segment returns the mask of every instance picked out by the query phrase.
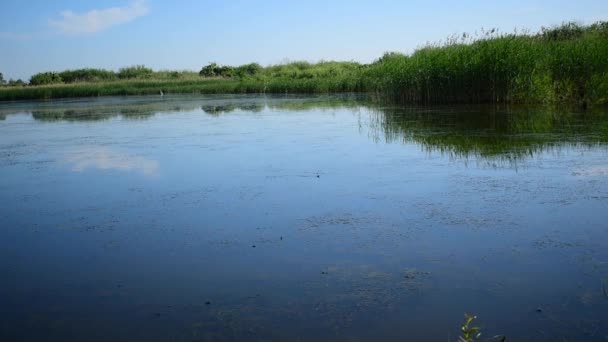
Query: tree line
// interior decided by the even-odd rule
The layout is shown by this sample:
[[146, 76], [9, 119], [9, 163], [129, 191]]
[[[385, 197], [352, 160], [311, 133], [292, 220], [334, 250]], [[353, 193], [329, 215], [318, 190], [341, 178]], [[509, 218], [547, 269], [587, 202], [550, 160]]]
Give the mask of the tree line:
[[[29, 85], [33, 86], [57, 84], [66, 84], [84, 82], [96, 82], [113, 81], [135, 79], [177, 79], [196, 76], [196, 72], [184, 71], [155, 71], [143, 65], [136, 65], [122, 68], [117, 71], [103, 69], [87, 68], [67, 70], [59, 72], [51, 71], [36, 73], [26, 82], [20, 79], [16, 80], [11, 79], [7, 81], [4, 78], [2, 73], [0, 73], [0, 85], [7, 86], [24, 86]], [[216, 63], [209, 63], [198, 72], [198, 77], [209, 78], [227, 78], [253, 76], [259, 73], [263, 70], [262, 66], [256, 63], [247, 64], [235, 67], [233, 66], [220, 65]]]
[[11, 86], [9, 87], [18, 86], [23, 86], [27, 85], [27, 83], [20, 79], [15, 80], [13, 79], [5, 80], [3, 75], [0, 71], [0, 86]]

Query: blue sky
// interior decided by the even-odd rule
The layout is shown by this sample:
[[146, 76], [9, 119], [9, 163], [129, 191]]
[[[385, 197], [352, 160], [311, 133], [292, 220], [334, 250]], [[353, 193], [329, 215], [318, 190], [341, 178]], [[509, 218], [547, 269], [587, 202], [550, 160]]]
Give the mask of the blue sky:
[[608, 19], [608, 0], [547, 1], [479, 1], [467, 0], [450, 2], [434, 0], [414, 1], [384, 0], [362, 1], [353, 0], [261, 1], [230, 0], [216, 1], [174, 0], [110, 0], [106, 1], [62, 0], [2, 0], [0, 7], [0, 70], [7, 78], [28, 78], [35, 72], [84, 67], [116, 69], [126, 65], [144, 64], [155, 69], [180, 69], [198, 70], [212, 60], [222, 64], [241, 64], [255, 61], [265, 65], [290, 60], [352, 60], [368, 63], [387, 51], [409, 52], [428, 41], [438, 41], [453, 33], [474, 32], [479, 29], [496, 27], [503, 31], [511, 31], [515, 28], [527, 28], [532, 30], [570, 20], [586, 23]]

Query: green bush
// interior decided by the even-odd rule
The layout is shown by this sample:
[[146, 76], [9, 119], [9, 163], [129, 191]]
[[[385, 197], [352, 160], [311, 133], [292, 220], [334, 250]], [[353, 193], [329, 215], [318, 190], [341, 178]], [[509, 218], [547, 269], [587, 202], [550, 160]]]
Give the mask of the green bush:
[[212, 77], [216, 76], [216, 73], [219, 68], [219, 65], [215, 63], [210, 63], [202, 68], [199, 74], [202, 77]]
[[65, 83], [84, 82], [88, 82], [107, 81], [116, 80], [117, 76], [115, 72], [101, 69], [84, 68], [86, 69], [68, 70], [59, 73], [59, 75]]
[[12, 87], [22, 87], [27, 85], [24, 81], [20, 79], [16, 80], [10, 79], [7, 84], [7, 86]]
[[133, 66], [120, 68], [117, 75], [119, 79], [148, 79], [152, 77], [154, 73], [152, 69], [148, 68], [143, 65], [137, 65]]
[[235, 68], [231, 66], [221, 66], [216, 63], [211, 63], [204, 67], [203, 67], [199, 73], [200, 77], [231, 77], [235, 75]]
[[235, 75], [239, 77], [254, 76], [262, 72], [263, 68], [262, 66], [257, 63], [249, 63], [251, 64], [247, 64], [239, 66], [235, 68]]
[[56, 72], [44, 72], [33, 75], [30, 79], [30, 85], [45, 85], [62, 83], [63, 81], [60, 75]]
[[160, 71], [155, 71], [151, 77], [151, 79], [166, 80], [175, 80], [182, 79], [184, 80], [195, 79], [198, 77], [198, 73], [191, 71], [182, 71], [162, 70]]

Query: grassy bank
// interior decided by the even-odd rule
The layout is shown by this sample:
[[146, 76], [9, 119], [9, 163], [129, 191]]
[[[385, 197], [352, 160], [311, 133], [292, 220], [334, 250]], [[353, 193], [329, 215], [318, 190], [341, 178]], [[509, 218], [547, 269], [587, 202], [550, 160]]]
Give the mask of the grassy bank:
[[0, 88], [0, 101], [81, 97], [139, 95], [151, 95], [163, 93], [170, 94], [215, 94], [270, 93], [327, 93], [360, 92], [365, 91], [355, 73], [341, 77], [323, 77], [305, 78], [271, 77], [262, 76], [241, 78], [224, 78], [170, 79], [155, 78], [149, 79], [137, 79], [95, 82], [85, 82], [66, 84], [57, 84], [34, 86]]
[[140, 95], [166, 93], [318, 93], [363, 92], [373, 93], [384, 99], [397, 102], [430, 104], [435, 103], [569, 103], [584, 105], [608, 104], [608, 22], [599, 22], [588, 27], [569, 23], [532, 34], [525, 32], [521, 33], [501, 34], [492, 29], [472, 37], [466, 34], [449, 38], [445, 42], [424, 46], [411, 54], [387, 53], [372, 64], [360, 64], [353, 62], [323, 62], [314, 64], [299, 62], [263, 67], [254, 63], [237, 67], [209, 64], [198, 73], [185, 71], [153, 71], [142, 66], [123, 68], [117, 72], [93, 69], [70, 70], [58, 73], [51, 72], [34, 75], [28, 86], [0, 87], [0, 100], [17, 100], [119, 95]]
[[238, 87], [243, 83], [235, 80], [174, 80], [152, 79], [146, 80], [134, 79], [132, 80], [127, 80], [100, 82], [87, 82], [67, 84], [58, 84], [12, 88], [5, 88], [0, 90], [0, 100], [12, 100], [45, 99], [79, 97], [112, 96], [158, 94], [162, 88], [165, 92], [178, 93], [230, 93], [235, 92]]

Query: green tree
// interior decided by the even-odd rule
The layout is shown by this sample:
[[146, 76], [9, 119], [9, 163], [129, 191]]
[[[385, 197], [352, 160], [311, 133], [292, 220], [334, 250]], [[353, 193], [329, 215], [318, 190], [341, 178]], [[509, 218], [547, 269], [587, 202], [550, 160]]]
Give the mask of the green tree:
[[0, 71], [0, 85], [4, 84], [5, 82], [4, 77], [3, 79], [3, 75]]

